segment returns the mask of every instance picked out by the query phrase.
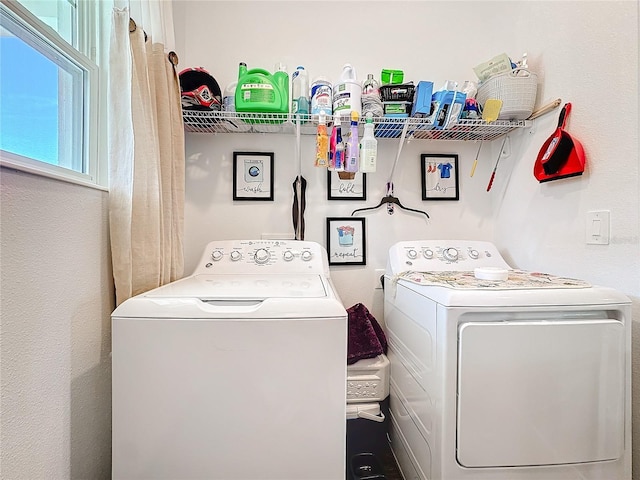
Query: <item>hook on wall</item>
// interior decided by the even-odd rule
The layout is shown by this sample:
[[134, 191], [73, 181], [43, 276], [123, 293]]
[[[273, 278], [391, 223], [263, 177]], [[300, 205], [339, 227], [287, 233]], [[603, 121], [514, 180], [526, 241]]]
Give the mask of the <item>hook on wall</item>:
[[397, 154], [390, 173], [389, 180], [386, 185], [386, 195], [382, 197], [379, 203], [375, 206], [356, 209], [350, 214], [353, 216], [359, 212], [371, 210], [375, 210], [386, 204], [387, 208], [387, 213], [391, 216], [394, 212], [394, 207], [395, 205], [404, 210], [424, 215], [428, 219], [431, 217], [424, 211], [407, 207], [402, 204], [398, 198], [394, 196], [393, 176], [397, 165], [406, 136], [409, 123], [407, 121], [404, 125], [400, 138]]
[[382, 197], [380, 201], [377, 205], [370, 207], [365, 207], [354, 210], [350, 215], [353, 216], [359, 212], [371, 210], [375, 210], [386, 204], [387, 206], [387, 212], [390, 216], [394, 213], [393, 206], [395, 205], [404, 210], [425, 215], [427, 219], [431, 217], [424, 211], [407, 207], [402, 204], [398, 198], [393, 195], [393, 183], [388, 181], [386, 195]]

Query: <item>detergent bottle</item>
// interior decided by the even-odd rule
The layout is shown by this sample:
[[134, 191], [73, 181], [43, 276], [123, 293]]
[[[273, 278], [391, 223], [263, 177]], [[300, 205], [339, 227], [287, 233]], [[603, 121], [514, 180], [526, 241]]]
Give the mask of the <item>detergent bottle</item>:
[[357, 80], [355, 68], [349, 64], [345, 64], [339, 81], [335, 85], [333, 91], [333, 112], [335, 116], [340, 116], [342, 121], [350, 122], [351, 111], [356, 111], [360, 117], [362, 108], [361, 101], [362, 87]]
[[279, 113], [280, 114], [285, 114], [289, 112], [289, 77], [286, 71], [280, 70], [273, 74], [263, 69], [254, 69], [248, 70], [245, 63], [241, 62], [239, 66], [238, 81], [235, 94], [235, 108], [237, 112]]

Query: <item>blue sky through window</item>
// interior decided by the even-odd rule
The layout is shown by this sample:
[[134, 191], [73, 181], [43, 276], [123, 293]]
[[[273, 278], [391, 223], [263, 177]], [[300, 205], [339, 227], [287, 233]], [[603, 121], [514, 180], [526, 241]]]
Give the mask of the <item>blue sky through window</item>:
[[58, 165], [58, 65], [16, 37], [12, 36], [0, 36], [0, 149], [51, 164]]

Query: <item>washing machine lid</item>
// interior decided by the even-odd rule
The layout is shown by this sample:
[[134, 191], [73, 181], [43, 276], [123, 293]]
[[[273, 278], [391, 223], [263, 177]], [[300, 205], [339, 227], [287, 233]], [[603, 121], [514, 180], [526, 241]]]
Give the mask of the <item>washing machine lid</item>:
[[237, 300], [241, 299], [262, 300], [269, 298], [327, 298], [329, 288], [320, 275], [306, 274], [271, 274], [267, 275], [255, 274], [197, 274], [169, 284], [146, 293], [144, 296], [150, 298], [197, 298], [203, 300]]
[[320, 275], [304, 274], [268, 275], [246, 274], [230, 274], [228, 275], [193, 275], [128, 299], [119, 305], [112, 314], [112, 318], [169, 319], [175, 320], [186, 319], [218, 319], [222, 320], [245, 319], [285, 320], [290, 319], [337, 319], [346, 324], [347, 313], [342, 303], [329, 279]]

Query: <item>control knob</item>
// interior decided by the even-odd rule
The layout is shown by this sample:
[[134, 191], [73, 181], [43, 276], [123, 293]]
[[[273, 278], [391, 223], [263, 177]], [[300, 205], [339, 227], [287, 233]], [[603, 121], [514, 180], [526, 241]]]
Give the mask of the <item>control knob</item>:
[[240, 260], [242, 256], [240, 252], [235, 250], [230, 253], [230, 257], [232, 261], [236, 261]]
[[303, 261], [309, 261], [311, 260], [313, 255], [311, 251], [306, 250], [301, 253], [301, 257]]
[[470, 250], [469, 251], [469, 257], [473, 259], [478, 259], [479, 257], [479, 253], [477, 250], [473, 249], [472, 249]]
[[222, 259], [223, 258], [223, 254], [220, 250], [216, 250], [212, 252], [211, 257], [213, 261], [218, 261]]
[[417, 251], [413, 249], [411, 249], [407, 251], [407, 256], [411, 259], [416, 259], [418, 254], [417, 255]]
[[263, 248], [261, 248], [256, 250], [254, 254], [254, 258], [255, 262], [259, 264], [263, 264], [267, 263], [270, 258], [270, 254], [269, 251]]
[[286, 261], [292, 261], [294, 258], [294, 254], [290, 251], [288, 250], [283, 253], [283, 259]]
[[434, 254], [433, 255], [433, 251], [431, 249], [427, 249], [423, 251], [423, 254], [426, 259], [432, 259]]
[[457, 261], [458, 257], [458, 252], [456, 248], [450, 247], [443, 250], [443, 256], [446, 260], [454, 262]]

